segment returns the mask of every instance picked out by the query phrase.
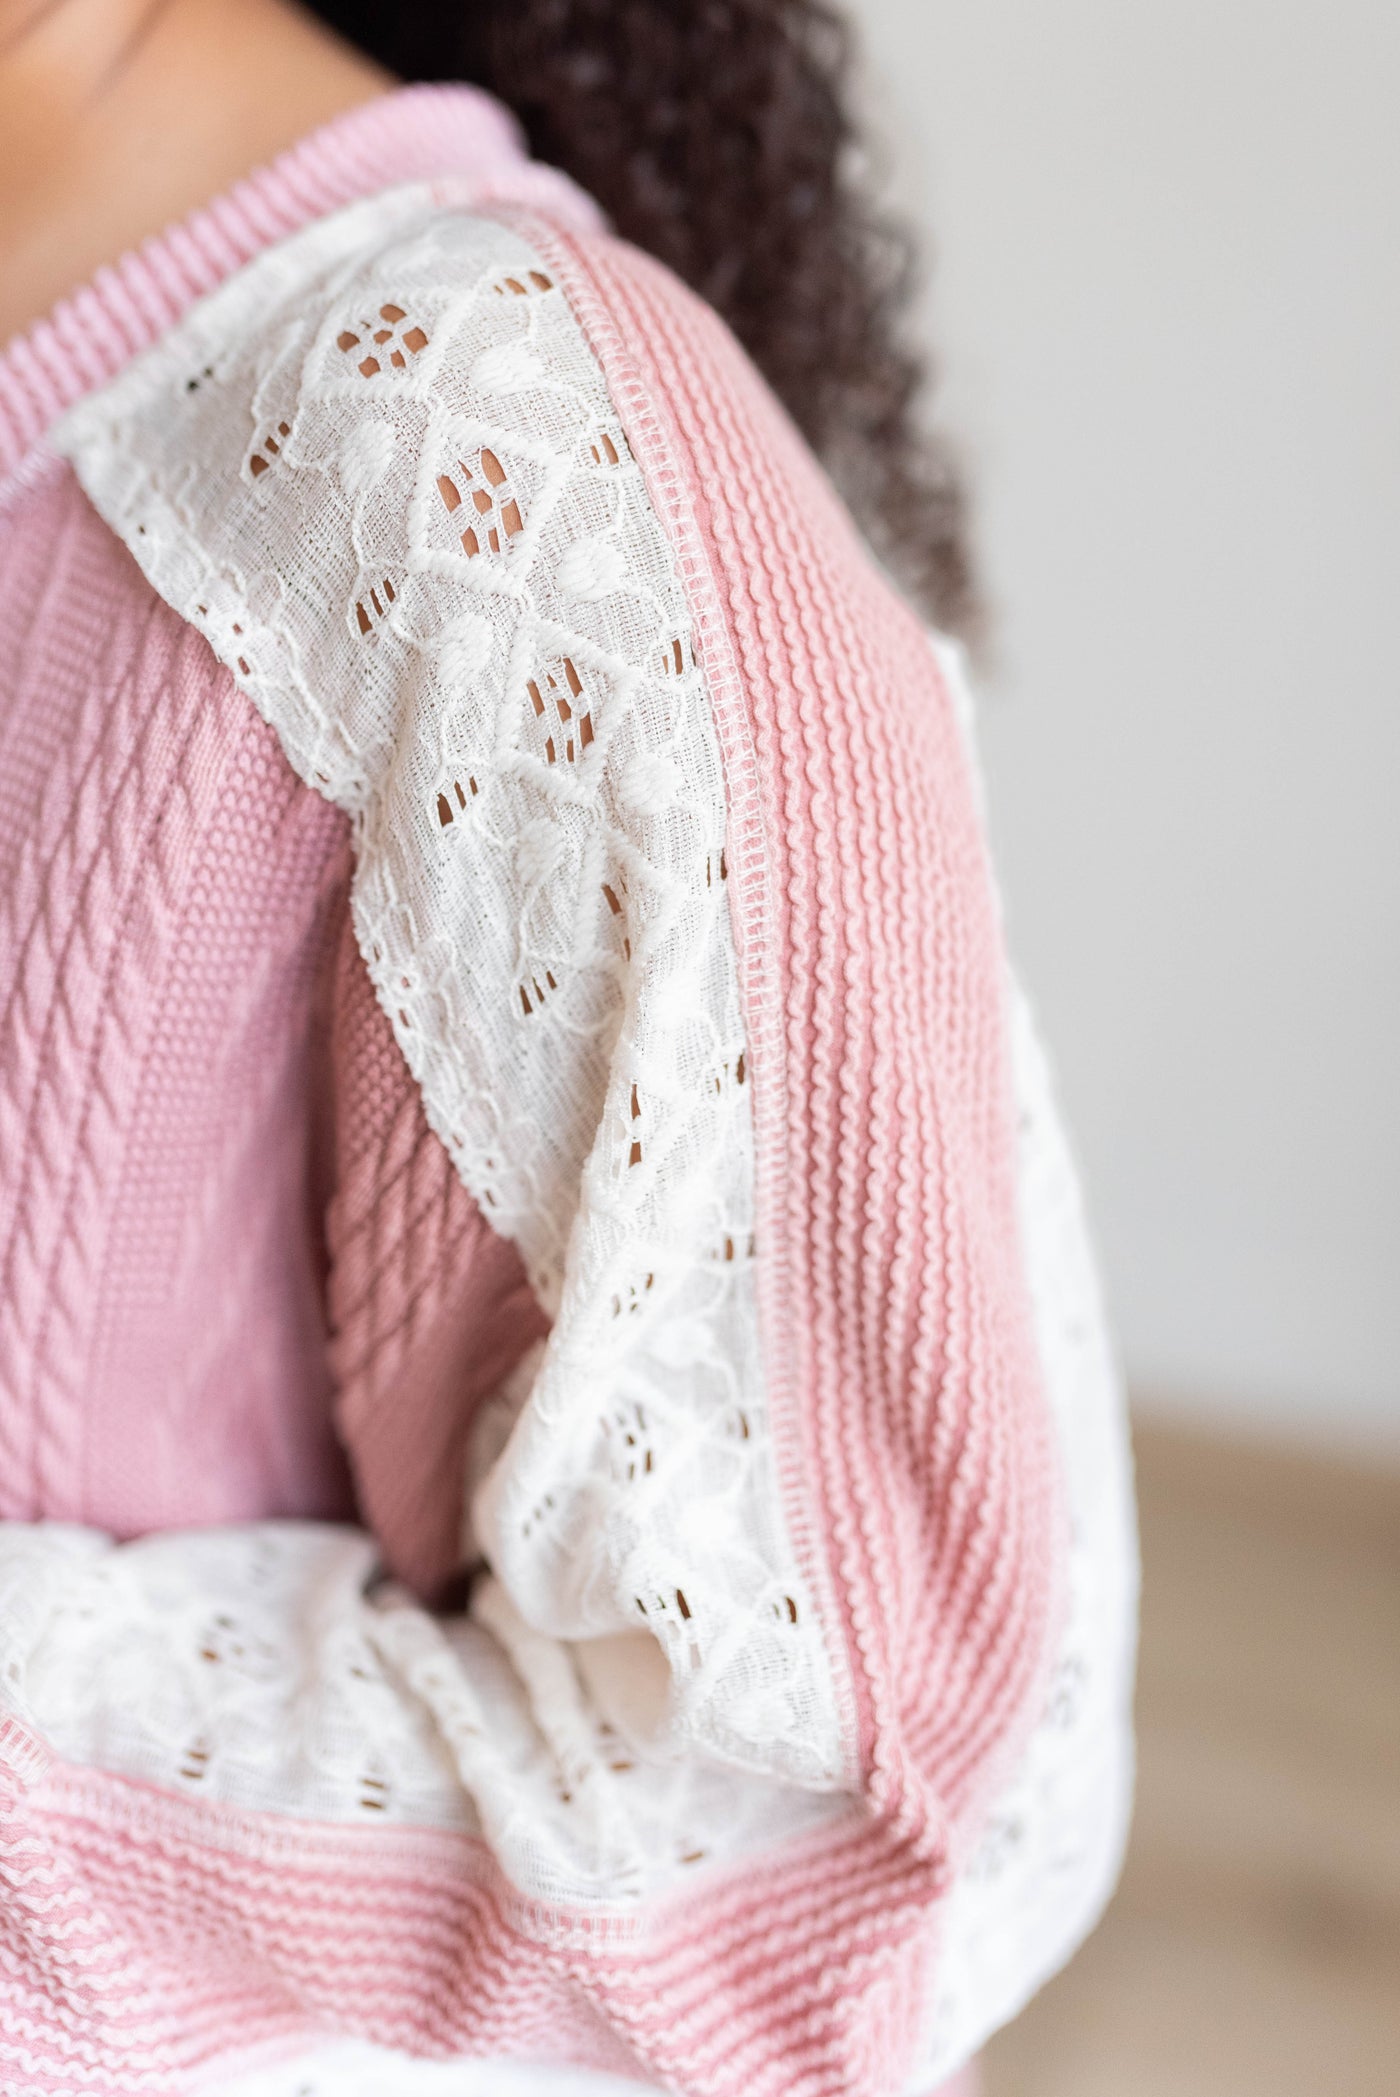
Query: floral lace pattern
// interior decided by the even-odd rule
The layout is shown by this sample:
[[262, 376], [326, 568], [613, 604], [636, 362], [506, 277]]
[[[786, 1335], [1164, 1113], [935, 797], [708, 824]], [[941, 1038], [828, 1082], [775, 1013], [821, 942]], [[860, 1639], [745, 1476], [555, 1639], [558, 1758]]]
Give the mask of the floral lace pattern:
[[[81, 1528], [0, 1524], [0, 1696], [63, 1757], [201, 1796], [329, 1820], [415, 1823], [486, 1834], [512, 1877], [539, 1860], [565, 1767], [579, 1767], [564, 1738], [568, 1727], [628, 1786], [628, 1814], [599, 1845], [621, 1888], [646, 1893], [705, 1863], [736, 1860], [821, 1823], [840, 1803], [705, 1764], [635, 1759], [571, 1690], [536, 1701], [550, 1712], [556, 1760], [525, 1695], [533, 1660], [501, 1595], [486, 1600], [483, 1623], [433, 1620], [395, 1593], [374, 1590], [370, 1539], [322, 1525], [281, 1523], [156, 1537], [119, 1547]], [[1116, 1877], [1130, 1798], [1135, 1553], [1122, 1405], [1076, 1178], [1029, 1007], [1013, 985], [1012, 1044], [1020, 1125], [1019, 1188], [1037, 1334], [1065, 1472], [1071, 1524], [1069, 1610], [1045, 1711], [948, 1898], [934, 1994], [913, 2097], [952, 2073], [1055, 1971], [1092, 1925]], [[346, 2046], [239, 2079], [236, 2097], [431, 2097], [445, 2070], [367, 2047]], [[566, 2071], [509, 2067], [521, 2088], [623, 2096], [635, 2086]]]
[[[80, 1526], [0, 1524], [0, 1702], [69, 1763], [102, 1768], [204, 1801], [328, 1822], [428, 1826], [484, 1837], [515, 1883], [617, 1904], [644, 1898], [708, 1863], [728, 1863], [830, 1818], [842, 1802], [697, 1759], [636, 1754], [587, 1703], [555, 1643], [527, 1632], [495, 1583], [488, 1583], [473, 1615], [439, 1621], [375, 1576], [374, 1543], [363, 1533], [319, 1523], [269, 1522], [158, 1534], [120, 1546]], [[595, 1877], [579, 1889], [579, 1858], [586, 1842]]]
[[[279, 734], [294, 769], [351, 814], [357, 843], [356, 921], [363, 949], [432, 1123], [486, 1215], [519, 1245], [555, 1330], [481, 1423], [473, 1527], [495, 1577], [479, 1583], [470, 1617], [443, 1624], [373, 1581], [372, 1546], [354, 1533], [292, 1523], [155, 1539], [117, 1549], [83, 1531], [13, 1531], [0, 1549], [0, 1683], [59, 1753], [200, 1795], [320, 1818], [415, 1822], [483, 1833], [518, 1887], [551, 1900], [635, 1900], [847, 1811], [852, 1749], [845, 1683], [800, 1580], [784, 1523], [764, 1399], [753, 1282], [753, 1166], [744, 1036], [726, 908], [723, 778], [675, 565], [587, 344], [539, 260], [515, 233], [413, 188], [353, 207], [266, 254], [68, 421], [63, 441], [92, 497], [164, 596], [198, 626]], [[1076, 1189], [1033, 1031], [1013, 1005], [1024, 1221], [1036, 1317], [1073, 1514], [1069, 1617], [1049, 1706], [950, 1896], [920, 2086], [946, 2075], [1069, 1954], [1103, 1898], [1116, 1863], [1127, 1786], [1132, 1544], [1120, 1404]], [[340, 2089], [308, 2069], [263, 2091]]]
[[[200, 627], [277, 731], [295, 771], [352, 815], [358, 863], [352, 905], [363, 954], [434, 1126], [487, 1218], [518, 1245], [554, 1330], [476, 1485], [471, 1519], [552, 1705], [579, 1696], [634, 1748], [664, 1759], [696, 1746], [719, 1761], [821, 1792], [851, 1787], [854, 1755], [846, 1695], [788, 1536], [771, 1443], [755, 1308], [753, 1143], [743, 1024], [726, 894], [725, 803], [719, 751], [674, 559], [590, 348], [562, 296], [519, 234], [411, 188], [350, 208], [257, 260], [70, 419], [62, 440], [92, 497], [170, 603]], [[628, 1819], [627, 1796], [570, 1723], [552, 1817], [564, 1825], [527, 1889], [557, 1895], [615, 1881], [601, 1827]], [[617, 1793], [589, 1826], [582, 1799]]]

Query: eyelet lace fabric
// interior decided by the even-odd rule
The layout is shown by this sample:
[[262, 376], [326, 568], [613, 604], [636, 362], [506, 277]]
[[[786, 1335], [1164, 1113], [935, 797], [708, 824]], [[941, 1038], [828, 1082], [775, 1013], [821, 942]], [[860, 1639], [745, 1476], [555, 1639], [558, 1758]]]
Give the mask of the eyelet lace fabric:
[[[483, 1213], [519, 1246], [554, 1330], [479, 1421], [469, 1548], [489, 1562], [466, 1617], [443, 1622], [377, 1581], [371, 1541], [321, 1524], [261, 1524], [122, 1545], [70, 1528], [0, 1530], [0, 1682], [6, 1702], [62, 1756], [213, 1801], [316, 1819], [441, 1827], [483, 1836], [517, 1889], [546, 1901], [625, 1907], [834, 1820], [851, 1806], [854, 1726], [844, 1660], [802, 1576], [765, 1398], [756, 1295], [751, 1087], [726, 891], [724, 776], [676, 562], [587, 341], [540, 258], [512, 227], [450, 208], [450, 193], [414, 186], [350, 208], [261, 257], [67, 422], [60, 439], [94, 501], [166, 600], [204, 632], [305, 780], [351, 815], [358, 863], [352, 906], [361, 947], [430, 1121]], [[1126, 1810], [1133, 1552], [1120, 1402], [1073, 1172], [1026, 1010], [1012, 1000], [1022, 1217], [1039, 1343], [1071, 1509], [1069, 1608], [1048, 1706], [948, 1897], [918, 2088], [949, 2074], [1070, 1953], [1112, 1882]], [[435, 2071], [359, 2054], [262, 2072], [239, 2093], [430, 2092]]]
[[516, 1861], [522, 1890], [554, 1898], [611, 1898], [640, 1881], [618, 1864], [630, 1797], [583, 1712], [658, 1763], [689, 1749], [807, 1790], [849, 1787], [853, 1752], [848, 1701], [790, 1542], [775, 1473], [755, 1310], [753, 1142], [745, 1045], [727, 900], [720, 757], [676, 565], [582, 330], [521, 236], [413, 188], [352, 207], [256, 261], [69, 422], [63, 441], [95, 501], [170, 603], [200, 627], [277, 732], [296, 772], [351, 815], [358, 863], [351, 906], [370, 973], [435, 1128], [488, 1220], [517, 1244], [554, 1329], [533, 1374], [491, 1409], [471, 1520], [500, 1586], [478, 1602], [526, 1669], [554, 1768], [529, 1817], [552, 1832]]

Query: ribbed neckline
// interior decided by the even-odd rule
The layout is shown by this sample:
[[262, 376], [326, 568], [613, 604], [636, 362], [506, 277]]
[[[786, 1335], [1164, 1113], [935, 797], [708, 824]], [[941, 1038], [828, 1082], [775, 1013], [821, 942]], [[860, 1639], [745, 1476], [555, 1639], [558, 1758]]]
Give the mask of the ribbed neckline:
[[483, 200], [495, 195], [537, 205], [575, 225], [597, 223], [596, 210], [563, 174], [528, 159], [516, 121], [504, 106], [480, 89], [465, 85], [418, 85], [393, 90], [347, 111], [177, 224], [113, 262], [7, 346], [0, 358], [0, 484], [22, 470], [27, 456], [66, 408], [107, 381], [208, 294], [263, 250], [331, 211], [399, 182], [449, 177], [468, 182]]

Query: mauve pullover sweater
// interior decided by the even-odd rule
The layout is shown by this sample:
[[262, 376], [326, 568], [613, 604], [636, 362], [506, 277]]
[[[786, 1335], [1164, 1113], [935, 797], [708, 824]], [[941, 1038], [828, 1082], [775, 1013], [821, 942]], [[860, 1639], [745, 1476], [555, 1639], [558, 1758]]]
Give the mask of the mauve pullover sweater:
[[[946, 650], [937, 654], [867, 559], [794, 432], [714, 318], [521, 149], [506, 114], [475, 91], [414, 89], [368, 104], [96, 280], [0, 362], [0, 2088], [186, 2091], [292, 2059], [335, 2030], [407, 2054], [560, 2060], [700, 2093], [886, 2093], [949, 2072], [1082, 1933], [1111, 1876], [1122, 1816], [1132, 1550], [1113, 1388], [1087, 1259], [1026, 1251], [1026, 1049], [1013, 1084], [1005, 967]], [[1002, 1801], [1035, 1793], [1043, 1853], [1079, 1846], [1079, 1875], [998, 1907], [963, 1883]], [[475, 1567], [470, 1608], [438, 1618], [419, 1606]], [[1054, 1738], [1045, 1695], [1069, 1664], [1079, 1701]], [[1111, 1590], [1090, 1600], [1072, 1551], [1090, 1537]]]

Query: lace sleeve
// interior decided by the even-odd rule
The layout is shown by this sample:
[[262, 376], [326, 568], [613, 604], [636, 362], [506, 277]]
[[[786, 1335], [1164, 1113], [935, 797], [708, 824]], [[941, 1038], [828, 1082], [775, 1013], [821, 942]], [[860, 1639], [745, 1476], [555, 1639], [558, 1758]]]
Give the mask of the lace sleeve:
[[[297, 772], [352, 814], [358, 860], [352, 903], [361, 952], [432, 1125], [483, 1215], [516, 1245], [552, 1328], [546, 1347], [483, 1421], [471, 1521], [525, 1638], [585, 1640], [591, 1697], [628, 1736], [666, 1754], [691, 1741], [729, 1762], [829, 1791], [852, 1785], [851, 1705], [777, 1493], [752, 1266], [754, 1167], [746, 1047], [726, 895], [725, 806], [720, 756], [677, 565], [598, 366], [567, 304], [529, 246], [498, 223], [419, 208], [369, 262], [354, 210], [320, 233], [350, 244], [353, 269], [321, 254], [314, 304], [302, 273], [289, 312], [250, 269], [196, 317], [223, 351], [211, 364], [189, 340], [182, 429], [141, 432], [142, 473], [130, 474], [134, 411], [116, 395], [86, 419], [121, 431], [119, 451], [94, 431], [77, 452], [85, 479], [175, 607], [201, 624], [274, 725]], [[583, 1895], [596, 1866], [531, 1875], [532, 1892]], [[176, 461], [220, 462], [193, 482]]]
[[[358, 946], [431, 1128], [481, 1217], [516, 1249], [549, 1329], [476, 1420], [464, 1552], [484, 1565], [464, 1617], [439, 1621], [379, 1580], [366, 1538], [301, 1524], [152, 1539], [116, 1550], [78, 1532], [47, 1539], [55, 1573], [7, 1671], [15, 1731], [58, 1759], [17, 1794], [34, 2005], [48, 1886], [62, 1881], [72, 1971], [91, 1992], [95, 1942], [119, 1946], [131, 2001], [103, 2027], [107, 2066], [178, 1997], [183, 2067], [325, 2021], [416, 2052], [549, 2050], [721, 2097], [885, 2091], [908, 2077], [923, 2033], [945, 2073], [1047, 1951], [1021, 1942], [982, 1992], [976, 1952], [936, 1995], [937, 1951], [995, 1796], [1026, 1764], [1070, 1582], [1019, 1222], [999, 932], [946, 683], [909, 614], [884, 590], [809, 458], [711, 318], [629, 250], [454, 208], [446, 192], [413, 186], [352, 207], [259, 258], [66, 423], [61, 440], [98, 509], [274, 727], [294, 771], [351, 817]], [[36, 1536], [11, 1537], [11, 1594], [31, 1595]], [[170, 1978], [170, 1888], [198, 1919]], [[992, 1943], [1016, 1896], [993, 1891], [968, 1940]]]

